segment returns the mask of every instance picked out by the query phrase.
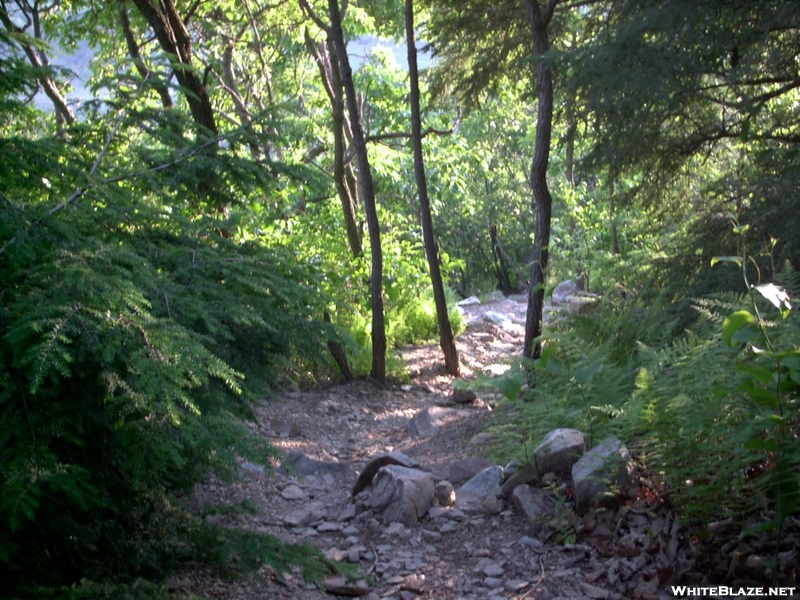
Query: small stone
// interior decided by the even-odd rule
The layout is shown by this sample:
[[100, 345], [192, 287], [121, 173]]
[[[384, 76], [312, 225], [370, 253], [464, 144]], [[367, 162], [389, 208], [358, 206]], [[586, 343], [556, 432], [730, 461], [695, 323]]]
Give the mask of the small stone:
[[356, 514], [356, 509], [355, 505], [351, 503], [342, 511], [337, 519], [340, 522], [352, 520]]
[[513, 593], [518, 593], [525, 589], [529, 585], [528, 581], [516, 579], [510, 579], [505, 582], [504, 587], [506, 591]]
[[360, 555], [359, 548], [355, 546], [349, 549], [347, 561], [351, 563], [356, 563], [360, 561]]
[[477, 395], [475, 391], [470, 389], [464, 389], [454, 388], [451, 399], [456, 404], [467, 404], [472, 403], [477, 399]]
[[503, 586], [503, 580], [495, 577], [486, 577], [483, 582], [484, 586], [491, 589], [498, 587]]
[[393, 536], [398, 534], [402, 532], [405, 528], [403, 524], [398, 522], [394, 522], [386, 528], [385, 533], [386, 535]]
[[400, 599], [403, 600], [411, 600], [416, 599], [417, 595], [415, 592], [407, 590], [401, 590], [400, 593]]
[[504, 574], [505, 570], [497, 563], [492, 563], [483, 568], [483, 573], [488, 577], [498, 577]]
[[356, 535], [360, 533], [360, 529], [356, 526], [355, 525], [351, 525], [342, 529], [342, 534], [353, 536], [351, 535]]
[[320, 533], [340, 531], [341, 525], [338, 523], [324, 521], [316, 528]]
[[348, 582], [345, 577], [329, 577], [324, 580], [323, 585], [326, 592], [330, 594], [356, 597], [366, 595], [369, 591], [368, 586], [365, 580], [360, 580], [354, 583]]
[[543, 543], [538, 539], [527, 536], [523, 536], [518, 540], [517, 544], [524, 547], [528, 547], [533, 549], [537, 549], [543, 547]]
[[292, 484], [286, 487], [281, 493], [282, 497], [288, 500], [301, 500], [306, 498], [306, 494], [298, 485]]
[[457, 530], [457, 526], [455, 523], [451, 522], [447, 522], [439, 528], [439, 532], [443, 534], [452, 532]]

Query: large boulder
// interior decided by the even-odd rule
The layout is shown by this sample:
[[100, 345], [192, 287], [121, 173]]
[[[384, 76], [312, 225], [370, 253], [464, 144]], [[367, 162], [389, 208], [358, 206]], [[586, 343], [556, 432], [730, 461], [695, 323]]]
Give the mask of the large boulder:
[[392, 523], [397, 522], [407, 526], [415, 525], [427, 512], [433, 502], [435, 494], [435, 484], [434, 477], [431, 473], [397, 465], [388, 465], [380, 468], [372, 481], [372, 491], [369, 498], [369, 504], [374, 511], [380, 514], [386, 523]]
[[558, 284], [553, 291], [551, 301], [553, 305], [560, 305], [567, 304], [570, 297], [575, 296], [581, 290], [581, 286], [577, 280], [567, 280]]
[[551, 472], [560, 477], [568, 478], [572, 473], [572, 467], [587, 450], [587, 442], [585, 434], [575, 429], [560, 428], [549, 432], [542, 442], [534, 451], [534, 455], [538, 473], [542, 476]]
[[584, 514], [590, 507], [606, 505], [615, 501], [618, 494], [627, 492], [635, 483], [635, 466], [625, 445], [618, 439], [611, 437], [603, 441], [581, 457], [572, 468], [572, 475], [577, 513]]
[[504, 471], [502, 466], [494, 465], [483, 470], [468, 481], [456, 491], [455, 508], [467, 512], [486, 512], [491, 513], [500, 512], [503, 503], [498, 499], [504, 478]]
[[471, 456], [459, 459], [450, 464], [445, 478], [455, 485], [462, 485], [474, 477], [483, 470], [489, 467], [494, 466], [494, 462], [479, 456]]
[[356, 496], [370, 485], [380, 468], [389, 465], [397, 465], [409, 468], [415, 468], [420, 466], [418, 461], [400, 452], [387, 452], [371, 459], [365, 466], [355, 483], [351, 492], [352, 496]]

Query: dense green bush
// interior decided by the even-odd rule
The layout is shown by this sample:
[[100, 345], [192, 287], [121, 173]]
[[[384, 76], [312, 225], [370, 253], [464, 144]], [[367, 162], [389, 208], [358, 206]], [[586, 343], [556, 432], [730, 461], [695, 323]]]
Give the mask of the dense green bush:
[[[320, 320], [323, 302], [315, 287], [315, 275], [277, 247], [268, 251], [255, 242], [238, 242], [222, 233], [234, 224], [201, 215], [186, 202], [163, 203], [186, 190], [167, 173], [138, 179], [132, 188], [91, 182], [79, 189], [83, 154], [104, 140], [87, 125], [75, 132], [82, 149], [56, 138], [33, 141], [6, 137], [0, 145], [4, 186], [0, 215], [0, 517], [0, 574], [5, 594], [33, 598], [84, 578], [100, 581], [162, 576], [183, 555], [191, 527], [174, 494], [189, 490], [210, 468], [230, 478], [239, 457], [265, 464], [275, 451], [251, 434], [245, 423], [254, 400], [262, 397], [285, 376], [283, 367], [299, 355], [307, 361], [322, 360], [326, 341], [334, 333]], [[105, 157], [120, 170], [130, 167], [115, 157]]]

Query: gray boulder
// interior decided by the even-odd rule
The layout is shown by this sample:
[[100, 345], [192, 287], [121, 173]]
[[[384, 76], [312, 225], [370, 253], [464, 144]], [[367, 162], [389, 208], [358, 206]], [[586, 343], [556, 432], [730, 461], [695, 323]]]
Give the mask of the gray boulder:
[[464, 307], [479, 306], [481, 303], [479, 299], [475, 296], [471, 296], [456, 303], [460, 307]]
[[577, 513], [584, 514], [590, 507], [606, 505], [615, 501], [618, 494], [627, 492], [635, 482], [634, 470], [635, 466], [625, 445], [618, 439], [611, 437], [603, 441], [581, 457], [572, 468], [572, 475]]
[[520, 512], [525, 515], [534, 523], [539, 523], [546, 517], [552, 514], [556, 505], [556, 499], [552, 493], [543, 489], [530, 486], [531, 485], [523, 484], [516, 487], [512, 492], [511, 499], [513, 506]]
[[567, 304], [569, 298], [575, 295], [582, 289], [577, 280], [571, 280], [573, 279], [560, 282], [553, 291], [551, 301], [553, 305], [560, 305]]
[[415, 468], [420, 466], [418, 461], [400, 452], [387, 452], [372, 459], [367, 463], [356, 481], [350, 495], [355, 496], [368, 487], [380, 468], [389, 465], [397, 465], [409, 468]]
[[447, 474], [446, 479], [456, 485], [462, 485], [474, 477], [483, 470], [494, 465], [494, 462], [482, 457], [476, 456], [471, 456], [456, 460], [450, 464]]
[[585, 434], [575, 429], [559, 428], [547, 434], [542, 442], [534, 451], [534, 455], [538, 473], [542, 476], [551, 472], [560, 477], [569, 477], [572, 471], [572, 467], [587, 450], [587, 442]]
[[501, 505], [498, 500], [504, 478], [503, 467], [495, 465], [483, 470], [468, 481], [456, 491], [455, 508], [467, 512], [497, 512]]
[[372, 491], [369, 498], [369, 504], [376, 513], [380, 513], [387, 524], [397, 522], [409, 526], [416, 524], [426, 513], [432, 504], [435, 493], [434, 476], [430, 473], [397, 465], [388, 465], [380, 468], [372, 482]]

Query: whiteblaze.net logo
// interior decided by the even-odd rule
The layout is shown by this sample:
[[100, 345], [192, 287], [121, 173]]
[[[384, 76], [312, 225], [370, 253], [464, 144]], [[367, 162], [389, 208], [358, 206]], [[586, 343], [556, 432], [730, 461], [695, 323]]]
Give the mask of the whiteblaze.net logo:
[[793, 587], [741, 587], [719, 586], [700, 587], [690, 586], [671, 586], [672, 594], [677, 597], [740, 597], [744, 598], [757, 597], [792, 597], [797, 588]]

